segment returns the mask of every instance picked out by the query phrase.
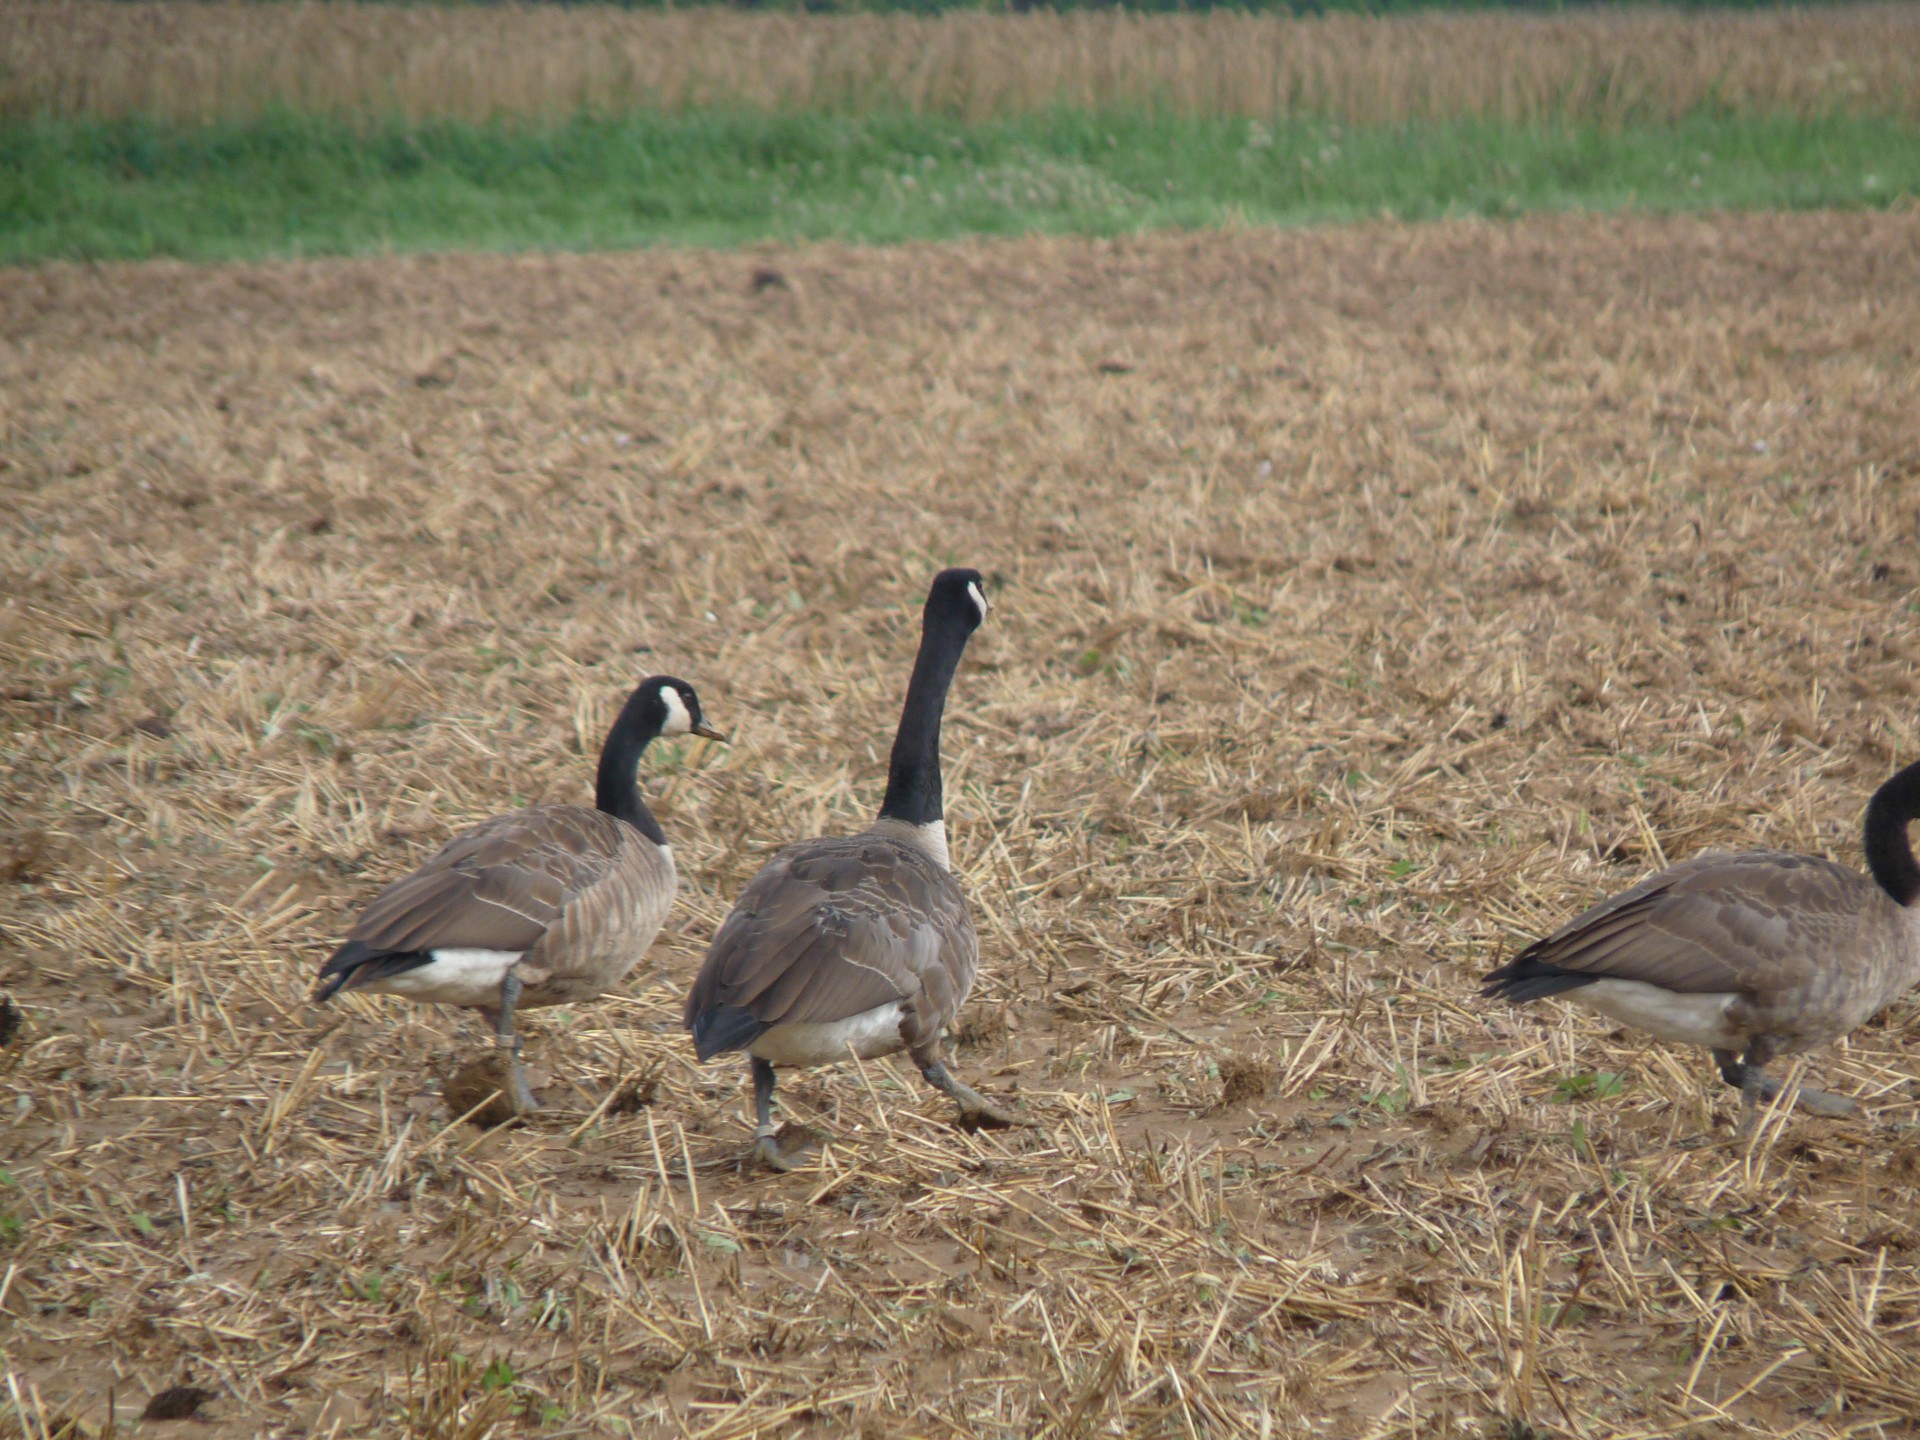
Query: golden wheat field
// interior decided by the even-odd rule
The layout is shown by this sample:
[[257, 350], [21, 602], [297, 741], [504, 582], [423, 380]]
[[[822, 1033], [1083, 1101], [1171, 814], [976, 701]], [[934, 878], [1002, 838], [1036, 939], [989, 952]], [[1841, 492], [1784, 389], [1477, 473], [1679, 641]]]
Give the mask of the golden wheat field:
[[903, 110], [983, 118], [1069, 107], [1104, 109], [1155, 106], [1195, 115], [1326, 117], [1369, 125], [1467, 117], [1520, 123], [1665, 121], [1709, 107], [1810, 116], [1836, 111], [1920, 118], [1920, 11], [1910, 4], [1863, 4], [1725, 14], [1640, 9], [1534, 16], [1429, 13], [1390, 18], [1098, 13], [821, 16], [537, 5], [433, 6], [180, 0], [18, 0], [0, 7], [0, 116], [146, 114], [184, 121], [250, 116], [281, 107], [342, 117], [558, 118], [578, 112], [719, 105], [764, 109]]
[[[1378, 1437], [1896, 1436], [1920, 1407], [1920, 1063], [1909, 1000], [1803, 1071], [1864, 1101], [1857, 1121], [1770, 1113], [1748, 1148], [1704, 1056], [1640, 1042], [1565, 1007], [1483, 1005], [1475, 977], [1526, 939], [1656, 863], [1712, 846], [1781, 845], [1857, 862], [1861, 806], [1894, 765], [1919, 757], [1920, 214], [1592, 219], [852, 249], [13, 270], [0, 275], [5, 570], [0, 982], [21, 1022], [0, 1053], [0, 1433], [47, 1436]], [[1032, 1120], [1026, 1130], [964, 1135], [909, 1068], [884, 1060], [785, 1078], [786, 1113], [833, 1135], [813, 1167], [783, 1177], [740, 1167], [751, 1124], [742, 1064], [694, 1065], [679, 999], [732, 895], [783, 841], [861, 825], [877, 800], [927, 577], [948, 561], [981, 567], [997, 604], [959, 672], [945, 742], [953, 850], [981, 927], [985, 975], [957, 1030], [957, 1069]], [[649, 670], [688, 677], [734, 744], [662, 743], [642, 775], [683, 868], [676, 918], [618, 994], [525, 1019], [543, 1113], [521, 1128], [476, 1129], [444, 1103], [441, 1078], [485, 1040], [480, 1019], [365, 996], [312, 1008], [309, 978], [362, 903], [458, 827], [517, 803], [590, 797], [592, 756], [616, 705]]]

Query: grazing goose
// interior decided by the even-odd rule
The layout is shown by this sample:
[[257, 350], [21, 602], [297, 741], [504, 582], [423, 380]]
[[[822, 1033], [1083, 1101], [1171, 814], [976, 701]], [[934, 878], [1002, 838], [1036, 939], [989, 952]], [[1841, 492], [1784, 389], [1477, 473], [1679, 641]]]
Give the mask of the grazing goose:
[[941, 1057], [941, 1034], [967, 997], [978, 967], [978, 942], [965, 897], [949, 869], [943, 817], [939, 743], [945, 698], [966, 644], [988, 612], [981, 576], [972, 569], [948, 569], [935, 576], [923, 612], [922, 637], [890, 759], [888, 785], [875, 822], [860, 834], [803, 841], [781, 850], [749, 883], [717, 934], [687, 1000], [684, 1017], [700, 1060], [741, 1049], [750, 1055], [756, 1111], [755, 1154], [776, 1170], [794, 1165], [776, 1141], [771, 1111], [776, 1065], [810, 1066], [907, 1050], [929, 1084], [955, 1100], [963, 1127], [1018, 1123], [949, 1073]]
[[[1775, 1057], [1803, 1052], [1839, 1039], [1920, 980], [1920, 872], [1907, 836], [1908, 823], [1920, 815], [1920, 763], [1901, 770], [1877, 790], [1866, 809], [1863, 847], [1872, 879], [1823, 859], [1776, 852], [1701, 855], [1665, 870], [1579, 916], [1485, 977], [1483, 995], [1523, 1003], [1557, 993], [1659, 1040], [1709, 1047], [1725, 1082], [1743, 1091], [1742, 1132], [1749, 1128], [1759, 1102], [1775, 1097], [1781, 1083], [1763, 1072]], [[1849, 1114], [1859, 1107], [1845, 1097], [1802, 1088], [1799, 1102], [1819, 1114]]]
[[579, 1002], [597, 997], [623, 979], [645, 952], [669, 912], [677, 883], [673, 858], [664, 834], [639, 793], [636, 771], [644, 749], [658, 735], [692, 734], [719, 741], [726, 738], [704, 724], [694, 688], [679, 679], [654, 675], [633, 691], [606, 737], [598, 764], [595, 809], [563, 804], [537, 806], [489, 819], [453, 838], [417, 870], [389, 884], [368, 906], [344, 943], [321, 968], [313, 998], [320, 1003], [344, 989], [482, 1009], [493, 1019], [505, 1102], [514, 1114], [537, 1109], [519, 1064], [515, 1008]]

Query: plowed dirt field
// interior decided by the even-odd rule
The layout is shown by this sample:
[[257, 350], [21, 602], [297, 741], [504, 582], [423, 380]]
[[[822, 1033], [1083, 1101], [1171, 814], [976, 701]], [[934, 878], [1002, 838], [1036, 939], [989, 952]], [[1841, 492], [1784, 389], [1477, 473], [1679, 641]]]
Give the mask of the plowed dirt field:
[[[1865, 797], [1920, 749], [1920, 214], [1529, 221], [856, 249], [20, 270], [1, 273], [0, 984], [23, 1021], [0, 1056], [0, 1340], [15, 1434], [125, 1435], [169, 1386], [193, 1436], [1822, 1436], [1901, 1434], [1920, 1410], [1920, 1071], [1911, 1000], [1807, 1063], [1809, 1080], [1864, 1101], [1858, 1121], [1772, 1115], [1749, 1150], [1704, 1056], [1643, 1043], [1551, 1001], [1523, 1011], [1480, 1003], [1474, 979], [1530, 937], [1660, 862], [1714, 846], [1785, 846], [1855, 863]], [[959, 673], [945, 739], [951, 841], [981, 928], [985, 974], [957, 1033], [957, 1071], [1034, 1122], [1006, 1134], [962, 1135], [907, 1065], [877, 1061], [785, 1080], [787, 1113], [833, 1135], [816, 1167], [783, 1177], [747, 1170], [744, 1065], [695, 1066], [677, 1008], [706, 941], [744, 880], [785, 840], [861, 825], [877, 801], [927, 578], [945, 562], [988, 572], [996, 607]], [[458, 827], [520, 802], [587, 799], [601, 731], [648, 671], [687, 677], [734, 745], [661, 744], [642, 773], [684, 876], [675, 919], [619, 994], [525, 1021], [543, 1114], [519, 1129], [453, 1123], [441, 1077], [485, 1042], [480, 1020], [374, 998], [310, 1007], [310, 976], [365, 899]]]

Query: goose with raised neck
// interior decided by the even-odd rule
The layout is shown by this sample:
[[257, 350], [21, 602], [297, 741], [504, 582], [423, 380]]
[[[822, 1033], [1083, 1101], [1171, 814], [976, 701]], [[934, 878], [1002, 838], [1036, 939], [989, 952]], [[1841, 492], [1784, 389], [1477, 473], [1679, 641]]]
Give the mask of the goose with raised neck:
[[978, 968], [978, 942], [967, 901], [951, 871], [944, 822], [939, 742], [947, 697], [967, 642], [989, 613], [984, 580], [976, 570], [955, 568], [935, 576], [923, 608], [921, 639], [890, 756], [887, 787], [874, 823], [857, 834], [804, 841], [781, 850], [747, 885], [716, 935], [688, 997], [684, 1017], [701, 1061], [735, 1050], [748, 1053], [756, 1106], [755, 1155], [778, 1170], [795, 1164], [771, 1119], [776, 1067], [814, 1066], [857, 1056], [865, 1059], [906, 1049], [928, 1083], [952, 1099], [963, 1127], [1013, 1125], [1017, 1120], [952, 1075], [942, 1054], [943, 1032], [965, 1002]]

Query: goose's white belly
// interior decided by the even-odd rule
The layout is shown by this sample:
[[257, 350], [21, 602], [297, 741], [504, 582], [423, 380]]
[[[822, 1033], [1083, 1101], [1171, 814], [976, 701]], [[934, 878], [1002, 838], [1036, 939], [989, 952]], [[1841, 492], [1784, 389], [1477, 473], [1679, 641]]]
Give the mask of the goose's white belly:
[[1727, 1011], [1740, 997], [1733, 993], [1682, 994], [1640, 981], [1608, 977], [1565, 993], [1565, 998], [1661, 1041], [1735, 1051], [1743, 1049], [1748, 1037], [1729, 1022]]
[[498, 1008], [501, 997], [501, 985], [509, 969], [522, 959], [524, 952], [444, 948], [428, 952], [434, 957], [428, 964], [357, 987], [360, 992], [397, 995], [421, 1001], [469, 1007]]
[[761, 1034], [749, 1048], [749, 1053], [777, 1066], [812, 1066], [846, 1060], [850, 1048], [863, 1059], [888, 1054], [905, 1047], [899, 1028], [904, 1015], [903, 1006], [896, 1000], [841, 1021], [785, 1024], [776, 1025]]

